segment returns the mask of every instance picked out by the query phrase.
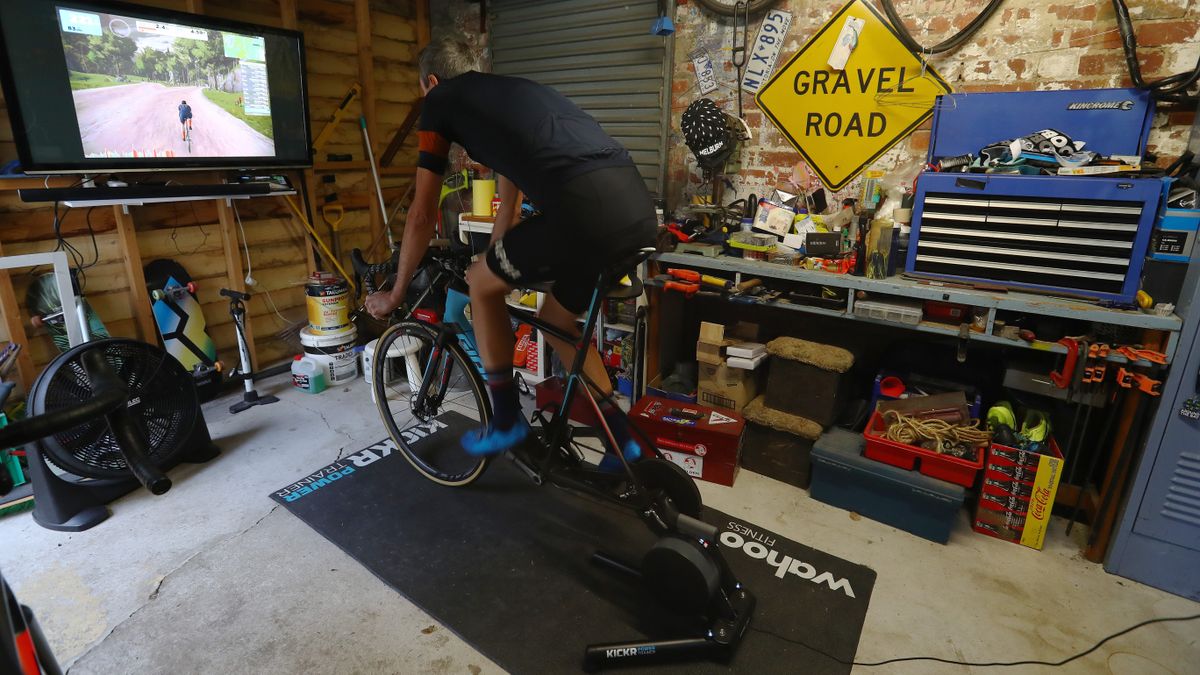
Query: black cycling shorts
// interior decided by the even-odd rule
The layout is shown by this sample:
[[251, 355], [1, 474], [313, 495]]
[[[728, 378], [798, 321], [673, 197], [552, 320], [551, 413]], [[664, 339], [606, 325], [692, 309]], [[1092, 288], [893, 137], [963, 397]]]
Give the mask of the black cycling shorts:
[[554, 281], [550, 293], [569, 311], [580, 314], [587, 309], [602, 271], [633, 255], [639, 249], [654, 245], [658, 225], [652, 200], [637, 169], [631, 165], [599, 169], [570, 179], [541, 213], [517, 224], [489, 249], [486, 258], [488, 268], [515, 287], [541, 282]]

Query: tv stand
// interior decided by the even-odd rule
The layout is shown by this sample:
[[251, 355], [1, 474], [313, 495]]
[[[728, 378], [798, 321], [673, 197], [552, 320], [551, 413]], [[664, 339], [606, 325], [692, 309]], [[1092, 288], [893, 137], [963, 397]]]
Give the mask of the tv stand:
[[134, 184], [119, 187], [101, 186], [86, 186], [22, 189], [18, 191], [21, 200], [28, 203], [47, 202], [60, 202], [69, 207], [88, 207], [109, 205], [132, 206], [155, 203], [223, 199], [242, 199], [295, 194], [295, 190], [288, 186], [266, 182], [167, 185], [163, 184]]

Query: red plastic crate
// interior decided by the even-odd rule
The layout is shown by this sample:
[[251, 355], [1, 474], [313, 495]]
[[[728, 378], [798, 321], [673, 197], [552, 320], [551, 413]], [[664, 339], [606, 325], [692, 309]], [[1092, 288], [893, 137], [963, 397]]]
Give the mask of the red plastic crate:
[[880, 413], [874, 412], [864, 434], [866, 442], [864, 455], [871, 459], [909, 470], [916, 468], [925, 475], [968, 487], [974, 484], [977, 474], [984, 464], [984, 453], [981, 448], [975, 461], [971, 461], [934, 452], [923, 448], [889, 440], [883, 435], [888, 427]]

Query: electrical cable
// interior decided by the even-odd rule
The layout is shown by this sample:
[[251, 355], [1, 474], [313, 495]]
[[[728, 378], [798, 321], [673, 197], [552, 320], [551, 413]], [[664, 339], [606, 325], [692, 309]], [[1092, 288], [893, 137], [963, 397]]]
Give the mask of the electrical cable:
[[239, 230], [246, 260], [247, 272], [245, 280], [248, 286], [254, 286], [256, 291], [261, 291], [265, 297], [275, 315], [285, 328], [289, 328], [295, 326], [297, 322], [288, 320], [279, 310], [271, 295], [269, 290], [264, 286], [260, 290], [252, 276], [252, 265], [248, 245], [248, 241], [240, 215], [237, 209], [236, 202], [231, 200], [231, 208], [235, 216], [235, 220]]
[[1150, 91], [1153, 97], [1162, 101], [1182, 103], [1195, 102], [1198, 96], [1186, 93], [1200, 78], [1200, 58], [1191, 72], [1183, 72], [1161, 78], [1148, 83], [1143, 79], [1137, 55], [1137, 42], [1128, 8], [1124, 0], [1112, 0], [1127, 66], [1131, 80], [1136, 88]]
[[98, 244], [94, 229], [91, 220], [94, 209], [99, 207], [92, 206], [87, 209], [85, 216], [85, 221], [93, 246], [94, 255], [91, 263], [85, 265], [84, 270], [93, 267], [98, 264], [99, 258]]
[[1003, 0], [991, 0], [977, 16], [958, 33], [932, 47], [926, 48], [917, 43], [904, 25], [903, 21], [896, 10], [892, 0], [879, 0], [885, 13], [901, 41], [910, 51], [924, 55], [937, 54], [952, 51], [962, 46], [996, 11]]
[[1088, 649], [1055, 662], [1039, 660], [1029, 660], [1002, 662], [979, 662], [963, 661], [930, 656], [899, 657], [881, 661], [867, 662], [844, 660], [816, 647], [802, 641], [786, 637], [751, 625], [749, 629], [812, 650], [843, 665], [870, 667], [877, 667], [902, 662], [927, 661], [971, 667], [1010, 667], [1038, 665], [1052, 667], [1060, 667], [1084, 657], [1094, 652], [1109, 641], [1138, 629], [1155, 623], [1191, 621], [1200, 619], [1200, 614], [1186, 616], [1154, 618], [1144, 621], [1104, 637]]
[[235, 201], [230, 199], [230, 205], [240, 232], [247, 266], [246, 281], [247, 285], [253, 285], [252, 266], [248, 245], [248, 240]]

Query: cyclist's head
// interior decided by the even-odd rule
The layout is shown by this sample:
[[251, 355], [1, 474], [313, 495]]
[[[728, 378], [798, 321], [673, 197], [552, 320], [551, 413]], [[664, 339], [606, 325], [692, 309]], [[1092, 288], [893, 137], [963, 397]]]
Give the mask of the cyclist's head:
[[461, 38], [448, 36], [433, 41], [421, 50], [418, 59], [420, 82], [423, 92], [426, 92], [440, 81], [449, 79], [473, 70], [482, 70], [480, 55], [477, 49]]
[[185, 105], [187, 104], [186, 100], [181, 100], [181, 105]]

